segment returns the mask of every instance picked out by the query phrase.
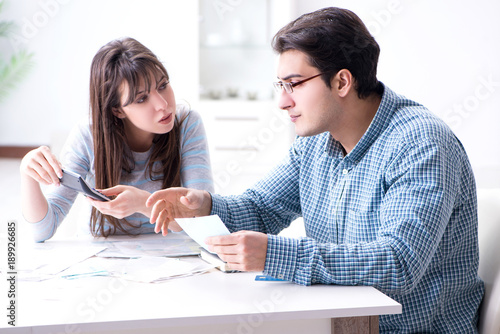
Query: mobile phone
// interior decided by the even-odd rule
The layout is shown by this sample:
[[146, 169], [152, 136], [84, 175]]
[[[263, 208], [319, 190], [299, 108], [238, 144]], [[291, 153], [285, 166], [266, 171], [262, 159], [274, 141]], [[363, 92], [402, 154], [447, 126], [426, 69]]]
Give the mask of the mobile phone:
[[89, 185], [81, 176], [74, 172], [62, 169], [63, 175], [60, 181], [62, 185], [77, 191], [81, 193], [86, 196], [90, 197], [96, 200], [104, 201], [108, 201], [111, 199], [106, 196], [89, 186]]

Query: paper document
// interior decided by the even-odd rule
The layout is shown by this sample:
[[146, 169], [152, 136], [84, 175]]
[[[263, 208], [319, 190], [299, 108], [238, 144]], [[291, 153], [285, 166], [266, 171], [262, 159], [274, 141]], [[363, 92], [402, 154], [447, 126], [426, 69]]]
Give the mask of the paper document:
[[18, 255], [19, 259], [19, 279], [24, 280], [39, 281], [53, 277], [69, 267], [97, 254], [106, 248], [101, 246], [81, 245], [77, 244], [73, 245], [69, 243], [64, 245], [64, 248], [58, 248], [49, 242], [43, 243], [32, 244], [25, 247], [21, 248]]
[[205, 272], [215, 267], [204, 262], [196, 262], [196, 263], [184, 261], [180, 259], [167, 258], [163, 257], [143, 257], [138, 259], [129, 259], [123, 268], [122, 272], [119, 276], [127, 280], [149, 283], [156, 283], [175, 278], [185, 277]]
[[97, 255], [103, 257], [130, 258], [136, 258], [144, 256], [160, 256], [173, 257], [193, 255], [198, 255], [200, 251], [199, 245], [194, 241], [184, 232], [170, 232], [166, 237], [159, 234], [142, 235], [137, 237], [121, 236], [108, 237], [108, 239], [100, 238], [93, 242], [95, 244], [101, 244], [106, 245], [107, 249]]
[[221, 220], [218, 215], [212, 215], [210, 216], [199, 217], [191, 218], [175, 218], [176, 221], [185, 232], [194, 240], [201, 246], [208, 251], [208, 247], [205, 242], [205, 239], [208, 237], [231, 234], [227, 228]]
[[225, 262], [216, 254], [211, 253], [203, 249], [201, 249], [200, 256], [203, 260], [209, 263], [221, 271], [227, 273], [229, 273], [238, 272], [235, 270], [230, 269], [227, 263]]
[[205, 272], [215, 267], [197, 259], [192, 260], [192, 261], [162, 257], [157, 257], [143, 256], [145, 257], [128, 259], [122, 258], [112, 258], [92, 257], [62, 272], [61, 277], [68, 279], [74, 279], [95, 276], [106, 276], [122, 278], [128, 280], [149, 283], [156, 283], [171, 279], [189, 276]]

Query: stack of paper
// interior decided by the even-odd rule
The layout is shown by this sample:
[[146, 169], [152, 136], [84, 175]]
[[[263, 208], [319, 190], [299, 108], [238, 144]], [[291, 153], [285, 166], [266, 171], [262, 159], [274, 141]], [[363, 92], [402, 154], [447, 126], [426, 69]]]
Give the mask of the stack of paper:
[[44, 244], [38, 243], [32, 244], [26, 247], [21, 247], [18, 254], [18, 278], [22, 280], [39, 281], [55, 277], [68, 268], [95, 255], [106, 248], [101, 246], [75, 245], [61, 249], [48, 244]]
[[125, 279], [133, 281], [151, 283], [156, 283], [171, 279], [189, 276], [205, 272], [215, 267], [204, 262], [192, 263], [178, 259], [159, 257], [143, 257], [138, 259], [131, 259], [126, 263], [120, 276]]
[[145, 257], [128, 259], [122, 258], [108, 258], [96, 257], [90, 258], [64, 271], [61, 275], [61, 277], [69, 279], [92, 276], [98, 276], [102, 275], [107, 276], [117, 277], [132, 281], [148, 283], [156, 283], [171, 279], [189, 276], [205, 272], [215, 267], [200, 261], [185, 261], [180, 259], [176, 259], [163, 257]]
[[230, 269], [227, 263], [222, 260], [219, 256], [203, 249], [202, 248], [200, 255], [201, 258], [208, 263], [213, 265], [216, 268], [222, 271], [222, 272], [229, 273], [238, 272], [235, 270]]
[[[216, 267], [224, 271], [229, 271], [226, 265], [216, 254], [208, 252], [207, 246], [204, 241], [207, 236], [225, 235], [230, 233], [217, 215], [197, 218], [177, 219], [178, 223], [186, 232], [171, 232], [165, 237], [155, 234], [134, 237], [126, 236], [115, 236], [107, 238], [97, 238], [92, 241], [88, 240], [82, 240], [78, 242], [68, 241], [61, 241], [32, 244], [23, 248], [19, 254], [18, 277], [22, 280], [31, 280], [38, 281], [56, 277], [71, 279], [93, 276], [107, 276], [120, 277], [128, 280], [152, 283], [161, 282], [169, 279], [188, 276], [204, 272]], [[175, 257], [200, 254], [200, 245], [206, 248], [207, 252], [203, 251], [203, 259], [208, 262], [200, 261], [198, 257], [194, 259], [172, 259]]]
[[107, 249], [97, 255], [103, 257], [130, 258], [136, 258], [144, 256], [157, 256], [174, 257], [196, 255], [200, 254], [200, 246], [184, 232], [169, 232], [168, 236], [156, 235], [158, 234], [142, 235], [136, 237], [124, 236], [116, 236], [105, 238], [98, 238], [93, 243], [99, 245], [104, 245]]

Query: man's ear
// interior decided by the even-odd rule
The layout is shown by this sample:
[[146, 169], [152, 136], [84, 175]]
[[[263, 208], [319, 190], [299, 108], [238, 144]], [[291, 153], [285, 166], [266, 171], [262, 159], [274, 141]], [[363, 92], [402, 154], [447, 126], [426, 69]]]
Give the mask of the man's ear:
[[336, 74], [332, 83], [336, 86], [332, 86], [337, 90], [339, 96], [342, 97], [346, 97], [351, 90], [354, 89], [354, 79], [350, 71], [346, 69], [342, 69]]
[[126, 115], [121, 108], [112, 108], [112, 111], [113, 115], [117, 117], [118, 118], [122, 119], [126, 118]]

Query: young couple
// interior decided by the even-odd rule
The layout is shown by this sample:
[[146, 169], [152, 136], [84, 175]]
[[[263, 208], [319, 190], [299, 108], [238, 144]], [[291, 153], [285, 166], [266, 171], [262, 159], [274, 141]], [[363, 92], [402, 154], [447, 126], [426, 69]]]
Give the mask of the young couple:
[[[173, 183], [149, 196], [141, 191], [117, 185], [119, 176], [112, 180], [110, 171], [95, 179], [98, 188], [117, 187], [102, 190], [107, 195], [125, 195], [128, 189], [131, 198], [141, 198], [139, 207], [155, 226], [155, 232], [177, 230], [174, 218], [218, 214], [233, 234], [209, 238], [205, 241], [231, 268], [244, 271], [256, 271], [304, 285], [317, 284], [372, 285], [403, 305], [403, 314], [380, 316], [380, 331], [384, 333], [477, 333], [478, 309], [485, 289], [478, 273], [477, 207], [475, 181], [468, 158], [461, 144], [446, 124], [421, 105], [393, 92], [376, 78], [379, 47], [361, 20], [353, 12], [338, 8], [326, 8], [302, 16], [281, 29], [273, 38], [273, 48], [279, 55], [276, 88], [279, 93], [279, 107], [288, 112], [298, 135], [284, 160], [257, 184], [239, 196], [221, 196], [201, 187]], [[40, 150], [33, 154], [24, 176], [34, 189], [38, 178], [57, 184], [58, 163], [53, 157]], [[120, 91], [121, 102], [110, 107], [110, 122], [124, 122], [124, 132], [137, 129], [126, 109], [134, 94]], [[299, 216], [303, 217], [307, 236], [298, 240], [276, 235]], [[102, 222], [103, 213], [112, 216], [117, 213], [104, 205], [111, 203], [95, 203], [93, 221]], [[45, 205], [41, 195], [33, 199], [41, 202], [39, 210], [29, 210], [33, 221], [47, 219]], [[160, 130], [148, 128], [140, 134], [151, 133], [138, 151], [147, 150]], [[96, 176], [110, 167], [96, 158], [94, 162]], [[140, 78], [147, 92], [155, 79], [147, 80], [150, 70]], [[101, 144], [95, 134], [114, 125], [104, 125], [94, 130], [94, 144]], [[123, 165], [122, 178], [139, 166]], [[36, 168], [43, 170], [46, 177], [37, 176]], [[125, 140], [133, 152], [133, 145], [124, 134]], [[130, 80], [122, 81], [120, 85], [131, 86]], [[161, 122], [166, 113], [156, 118]], [[156, 87], [161, 87], [161, 76]]]

